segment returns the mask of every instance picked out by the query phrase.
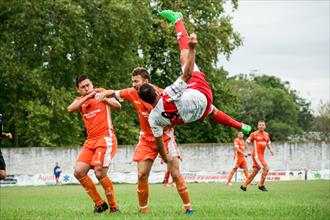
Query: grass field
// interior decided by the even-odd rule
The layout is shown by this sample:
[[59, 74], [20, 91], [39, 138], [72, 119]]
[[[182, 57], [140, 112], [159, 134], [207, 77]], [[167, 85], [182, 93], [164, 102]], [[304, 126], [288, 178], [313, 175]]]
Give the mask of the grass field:
[[[0, 187], [0, 220], [11, 219], [330, 219], [330, 181], [322, 180], [317, 181], [306, 181], [272, 182], [266, 183], [270, 192], [262, 192], [258, 190], [256, 186], [250, 186], [247, 192], [242, 192], [239, 188], [238, 182], [229, 188], [220, 183], [199, 183], [188, 184], [191, 196], [194, 213], [192, 216], [185, 216], [180, 200], [175, 187], [164, 188], [161, 184], [153, 184], [150, 186], [149, 199], [149, 213], [144, 215], [137, 212], [137, 206], [136, 185], [122, 184], [115, 184], [116, 195], [121, 211], [120, 213], [116, 214], [105, 213], [95, 214], [92, 211], [93, 204], [81, 186], [77, 185], [57, 186], [21, 187]], [[98, 185], [99, 191], [103, 193], [103, 189]]]

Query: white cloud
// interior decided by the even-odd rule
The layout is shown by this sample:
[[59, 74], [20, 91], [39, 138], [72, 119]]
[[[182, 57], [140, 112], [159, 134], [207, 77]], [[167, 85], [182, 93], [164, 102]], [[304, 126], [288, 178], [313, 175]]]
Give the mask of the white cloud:
[[329, 101], [329, 89], [330, 85], [329, 66], [329, 47], [329, 1], [239, 1], [239, 10], [232, 13], [234, 26], [235, 30], [241, 33], [244, 38], [244, 45], [234, 52], [229, 62], [222, 58], [221, 63], [229, 72], [231, 76], [240, 73], [248, 73], [255, 69], [259, 70], [259, 73], [278, 76], [284, 81], [289, 81], [292, 88], [298, 91], [301, 96], [312, 102], [313, 109], [316, 110], [320, 100]]

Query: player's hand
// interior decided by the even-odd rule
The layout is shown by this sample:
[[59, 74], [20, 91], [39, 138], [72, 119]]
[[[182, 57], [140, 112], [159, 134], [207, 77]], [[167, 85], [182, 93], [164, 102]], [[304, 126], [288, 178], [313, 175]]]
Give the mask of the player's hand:
[[194, 33], [192, 33], [188, 38], [188, 42], [189, 48], [194, 49], [196, 48], [198, 42], [197, 39], [197, 35]]
[[86, 95], [85, 94], [86, 99], [93, 98], [95, 96], [96, 92], [94, 91], [90, 93]]
[[4, 133], [2, 134], [5, 139], [12, 139], [12, 134], [10, 133]]
[[97, 88], [93, 90], [98, 93], [103, 92], [106, 90], [103, 88]]
[[96, 101], [100, 102], [104, 100], [106, 97], [105, 92], [100, 92], [96, 93], [95, 97]]
[[272, 156], [274, 156], [274, 154], [272, 150], [270, 150], [271, 157]]

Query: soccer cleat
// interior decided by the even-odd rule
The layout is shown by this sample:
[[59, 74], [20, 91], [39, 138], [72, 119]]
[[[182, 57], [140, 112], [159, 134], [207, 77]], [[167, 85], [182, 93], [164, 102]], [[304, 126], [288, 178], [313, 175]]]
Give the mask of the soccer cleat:
[[245, 135], [246, 135], [246, 136], [250, 134], [252, 128], [250, 128], [252, 127], [243, 123], [242, 124], [241, 132]]
[[173, 24], [175, 24], [178, 20], [183, 18], [183, 16], [181, 12], [175, 12], [171, 10], [164, 10], [159, 13], [160, 15], [161, 16], [165, 18], [170, 22]]
[[104, 204], [97, 206], [96, 204], [94, 207], [94, 213], [101, 213], [107, 210], [108, 208], [108, 206], [106, 202], [102, 203]]
[[267, 192], [268, 190], [264, 187], [266, 186], [258, 186], [258, 189], [262, 191]]
[[110, 213], [119, 213], [120, 211], [118, 207], [114, 207], [110, 208]]
[[247, 187], [244, 187], [242, 184], [240, 187], [241, 190], [246, 191], [247, 189]]
[[186, 215], [192, 215], [193, 214], [193, 210], [191, 209], [186, 209], [185, 212]]

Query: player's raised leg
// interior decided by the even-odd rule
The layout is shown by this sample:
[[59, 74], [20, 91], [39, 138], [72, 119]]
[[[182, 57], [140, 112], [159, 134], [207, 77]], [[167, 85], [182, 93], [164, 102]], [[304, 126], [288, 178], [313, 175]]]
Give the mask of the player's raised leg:
[[183, 18], [182, 13], [178, 12], [175, 12], [171, 10], [164, 10], [160, 12], [160, 15], [165, 18], [170, 22], [175, 25], [176, 35], [180, 49], [180, 62], [182, 66], [185, 64], [187, 59], [189, 46], [188, 43], [188, 33], [185, 27], [183, 22]]
[[232, 127], [238, 129], [242, 131], [244, 135], [248, 135], [251, 131], [251, 126], [245, 124], [241, 122], [239, 122], [229, 116], [220, 110], [218, 109], [213, 105], [212, 106], [213, 110], [209, 116], [211, 119], [217, 123]]

